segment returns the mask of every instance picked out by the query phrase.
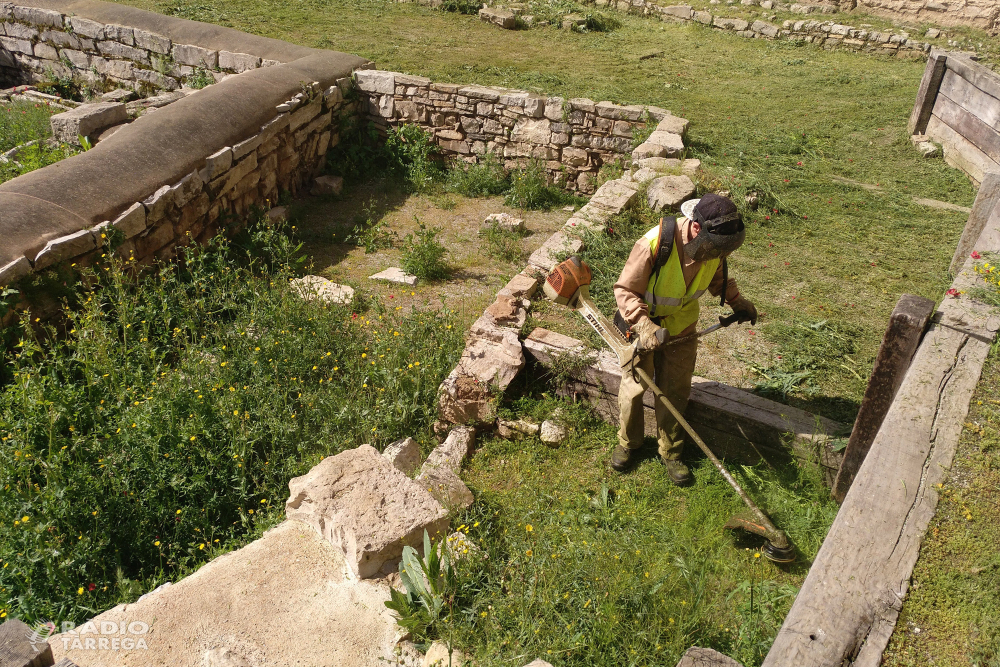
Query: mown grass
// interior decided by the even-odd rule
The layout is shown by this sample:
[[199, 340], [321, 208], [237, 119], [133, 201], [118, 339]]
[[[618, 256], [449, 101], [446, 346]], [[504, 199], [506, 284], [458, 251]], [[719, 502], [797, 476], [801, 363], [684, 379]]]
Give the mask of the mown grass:
[[191, 571], [217, 553], [240, 546], [282, 516], [289, 478], [302, 474], [324, 457], [369, 441], [377, 446], [408, 435], [429, 441], [437, 388], [462, 348], [462, 334], [452, 326], [448, 311], [406, 312], [360, 296], [352, 308], [302, 300], [289, 282], [303, 268], [297, 245], [284, 231], [257, 226], [230, 242], [218, 237], [204, 250], [187, 252], [181, 262], [159, 266], [156, 274], [137, 278], [118, 261], [101, 262], [74, 290], [71, 276], [42, 275], [33, 287], [43, 291], [50, 282], [71, 280], [61, 329], [35, 323], [5, 360], [0, 397], [0, 487], [0, 614], [38, 620], [79, 621]]
[[453, 623], [438, 630], [483, 665], [514, 664], [540, 657], [557, 665], [672, 665], [690, 645], [711, 646], [749, 665], [760, 665], [837, 510], [813, 468], [735, 468], [734, 473], [793, 540], [800, 552], [800, 562], [784, 570], [759, 557], [760, 540], [729, 534], [721, 528], [730, 516], [744, 509], [737, 496], [705, 459], [694, 461], [695, 485], [678, 489], [669, 480], [650, 446], [648, 457], [628, 476], [610, 471], [607, 462], [616, 432], [582, 405], [571, 406], [536, 393], [507, 405], [508, 415], [542, 420], [560, 406], [571, 436], [556, 450], [531, 437], [520, 442], [487, 437], [462, 475], [477, 493], [476, 504], [460, 519], [465, 531], [486, 557], [465, 562]]

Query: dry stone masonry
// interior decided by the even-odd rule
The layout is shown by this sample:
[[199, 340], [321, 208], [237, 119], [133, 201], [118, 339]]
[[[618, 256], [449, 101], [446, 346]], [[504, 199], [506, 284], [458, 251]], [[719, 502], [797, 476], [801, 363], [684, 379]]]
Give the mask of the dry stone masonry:
[[0, 3], [0, 87], [47, 80], [57, 77], [73, 77], [87, 82], [108, 81], [119, 87], [124, 86], [146, 91], [159, 90], [173, 91], [201, 76], [204, 82], [220, 81], [224, 76], [279, 63], [250, 54], [212, 49], [190, 44], [179, 44], [162, 35], [129, 26], [102, 23], [86, 18], [40, 7], [22, 6], [9, 2]]
[[[649, 106], [625, 106], [579, 98], [569, 100], [510, 89], [435, 83], [426, 78], [379, 70], [361, 70], [356, 73], [356, 82], [369, 116], [381, 130], [406, 123], [419, 125], [433, 133], [435, 142], [446, 157], [473, 162], [489, 152], [504, 159], [509, 168], [533, 159], [542, 161], [553, 182], [586, 193], [594, 192], [597, 173], [601, 166], [630, 155], [637, 132], [645, 129], [649, 123], [665, 123], [676, 128], [677, 120], [667, 110]], [[681, 130], [672, 143], [674, 157], [682, 150]]]

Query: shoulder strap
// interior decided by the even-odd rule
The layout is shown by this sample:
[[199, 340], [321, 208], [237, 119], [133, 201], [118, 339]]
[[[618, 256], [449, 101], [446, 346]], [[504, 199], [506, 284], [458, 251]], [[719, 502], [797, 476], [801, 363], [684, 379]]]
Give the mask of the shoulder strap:
[[660, 219], [659, 241], [656, 253], [653, 262], [652, 273], [655, 281], [661, 268], [667, 263], [673, 247], [677, 221], [676, 217], [668, 216]]
[[722, 263], [723, 283], [721, 291], [720, 306], [725, 306], [727, 294], [728, 280], [728, 267], [727, 258], [723, 258]]

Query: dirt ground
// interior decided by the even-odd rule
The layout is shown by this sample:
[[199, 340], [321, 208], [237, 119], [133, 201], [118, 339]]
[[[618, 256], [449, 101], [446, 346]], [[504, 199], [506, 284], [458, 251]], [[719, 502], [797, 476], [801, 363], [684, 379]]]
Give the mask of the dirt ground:
[[[395, 304], [396, 308], [421, 307], [439, 308], [443, 305], [456, 311], [462, 326], [467, 327], [477, 318], [511, 277], [523, 268], [531, 252], [539, 246], [572, 215], [572, 211], [557, 208], [550, 211], [521, 211], [505, 206], [502, 197], [468, 198], [453, 193], [425, 195], [404, 193], [372, 182], [349, 189], [340, 198], [309, 198], [293, 205], [290, 215], [314, 264], [311, 272], [351, 286], [365, 294], [378, 295], [386, 305]], [[408, 234], [416, 231], [421, 223], [430, 228], [441, 228], [439, 239], [448, 250], [446, 260], [452, 269], [450, 277], [439, 281], [420, 281], [413, 287], [371, 280], [369, 276], [402, 263], [401, 241]], [[506, 212], [524, 220], [527, 233], [521, 240], [522, 258], [513, 262], [505, 262], [495, 257], [479, 235], [481, 224], [488, 214]], [[369, 219], [383, 221], [388, 231], [394, 234], [393, 246], [367, 255], [364, 248], [341, 241], [353, 226]]]

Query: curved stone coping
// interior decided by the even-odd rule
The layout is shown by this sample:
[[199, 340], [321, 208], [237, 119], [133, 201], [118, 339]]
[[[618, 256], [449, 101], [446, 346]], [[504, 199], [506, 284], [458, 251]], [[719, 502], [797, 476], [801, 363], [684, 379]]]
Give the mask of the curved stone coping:
[[[76, 16], [107, 24], [121, 25], [140, 29], [167, 37], [177, 44], [195, 45], [207, 49], [251, 54], [267, 60], [289, 62], [322, 51], [274, 39], [249, 34], [231, 28], [163, 15], [124, 5], [93, 0], [14, 0], [9, 4], [57, 11], [68, 16]], [[0, 1], [0, 6], [9, 3]]]
[[47, 242], [112, 219], [138, 201], [142, 201], [165, 184], [173, 184], [204, 164], [209, 155], [258, 133], [262, 125], [277, 117], [276, 107], [300, 91], [302, 82], [318, 82], [325, 88], [368, 63], [363, 58], [340, 53], [313, 51], [309, 56], [290, 63], [249, 71], [207, 88], [136, 120], [87, 152], [0, 184], [0, 236], [5, 240], [0, 249], [0, 267], [24, 255], [32, 260]]

